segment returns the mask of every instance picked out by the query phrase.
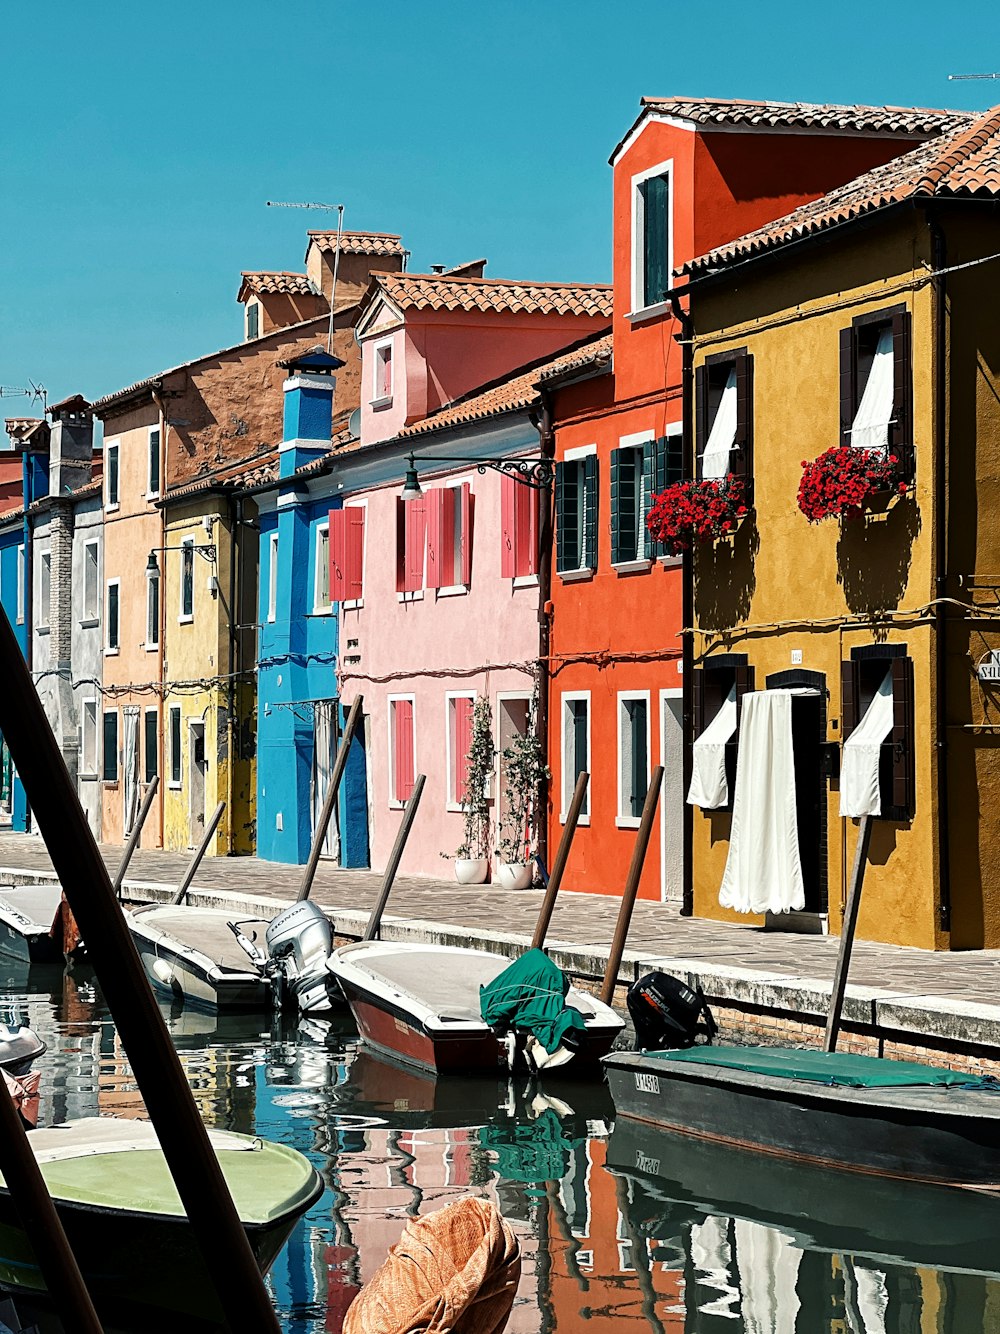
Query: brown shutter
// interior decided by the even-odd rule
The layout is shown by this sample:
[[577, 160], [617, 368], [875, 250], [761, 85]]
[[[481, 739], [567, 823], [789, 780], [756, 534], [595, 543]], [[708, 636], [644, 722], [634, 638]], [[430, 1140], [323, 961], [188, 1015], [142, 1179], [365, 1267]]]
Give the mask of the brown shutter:
[[891, 735], [892, 753], [892, 804], [894, 808], [892, 819], [908, 819], [912, 817], [915, 807], [913, 663], [911, 657], [900, 657], [892, 659], [893, 726]]
[[695, 368], [695, 458], [692, 476], [696, 479], [702, 478], [702, 461], [707, 442], [708, 386], [706, 368], [703, 364]]
[[736, 689], [737, 719], [738, 728], [742, 710], [742, 696], [754, 690], [754, 684], [755, 670], [753, 666], [744, 663], [737, 665], [734, 669], [734, 681]]
[[850, 432], [856, 410], [855, 391], [856, 342], [854, 326], [849, 326], [840, 330], [840, 420], [841, 426], [840, 445], [849, 445], [851, 441]]
[[704, 713], [704, 671], [700, 668], [695, 668], [692, 673], [692, 701], [693, 723], [693, 735], [695, 739], [701, 735], [705, 728]]
[[906, 309], [894, 312], [891, 322], [893, 345], [893, 423], [890, 428], [889, 441], [891, 451], [899, 457], [902, 476], [908, 480], [912, 479], [914, 463], [912, 413], [911, 317]]
[[730, 470], [745, 480], [749, 502], [753, 480], [753, 357], [745, 352], [741, 352], [737, 355], [735, 364], [736, 396], [736, 429], [734, 443], [736, 447], [730, 454]]
[[858, 724], [857, 712], [859, 692], [858, 665], [853, 659], [841, 662], [841, 736], [845, 742]]

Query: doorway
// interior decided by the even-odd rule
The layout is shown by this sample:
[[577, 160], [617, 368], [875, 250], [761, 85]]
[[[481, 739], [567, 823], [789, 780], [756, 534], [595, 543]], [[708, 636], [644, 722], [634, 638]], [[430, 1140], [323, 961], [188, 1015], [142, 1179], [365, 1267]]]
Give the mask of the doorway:
[[803, 913], [811, 915], [812, 927], [805, 920], [799, 929], [816, 930], [816, 920], [826, 915], [828, 906], [827, 778], [824, 761], [827, 720], [827, 692], [825, 674], [804, 669], [793, 669], [769, 675], [766, 680], [767, 689], [786, 689], [792, 692], [792, 735], [798, 842], [805, 902]]
[[[332, 701], [320, 701], [313, 704], [314, 738], [311, 783], [311, 836], [314, 841], [321, 814], [326, 798], [339, 744], [339, 728], [336, 702]], [[339, 814], [339, 799], [335, 803], [320, 851], [320, 857], [338, 862], [340, 857]]]
[[206, 820], [205, 812], [207, 763], [205, 744], [205, 721], [191, 721], [189, 727], [189, 846], [193, 848], [198, 846], [204, 836]]
[[[500, 692], [497, 697], [497, 737], [498, 791], [495, 804], [497, 833], [515, 839], [523, 838], [527, 848], [530, 829], [516, 831], [508, 827], [510, 822], [510, 804], [508, 796], [507, 766], [503, 754], [504, 750], [510, 747], [515, 738], [527, 736], [530, 711], [530, 696], [524, 694]], [[535, 822], [529, 817], [529, 825]]]
[[677, 688], [660, 690], [660, 754], [664, 772], [660, 801], [661, 845], [661, 901], [678, 904], [683, 901], [684, 869], [684, 843], [683, 832], [685, 793], [683, 787], [683, 691]]

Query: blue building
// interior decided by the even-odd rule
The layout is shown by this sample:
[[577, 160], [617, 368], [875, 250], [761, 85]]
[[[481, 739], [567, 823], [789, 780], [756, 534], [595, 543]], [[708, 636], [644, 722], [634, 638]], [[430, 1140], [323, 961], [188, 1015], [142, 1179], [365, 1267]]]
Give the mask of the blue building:
[[[284, 426], [276, 482], [254, 489], [260, 522], [258, 685], [257, 710], [257, 855], [264, 859], [300, 865], [306, 861], [345, 719], [337, 696], [338, 608], [329, 597], [329, 513], [342, 505], [329, 473], [335, 370], [345, 363], [318, 349], [283, 364], [289, 375], [284, 385]], [[364, 735], [355, 737], [323, 854], [344, 867], [368, 866], [367, 799]]]

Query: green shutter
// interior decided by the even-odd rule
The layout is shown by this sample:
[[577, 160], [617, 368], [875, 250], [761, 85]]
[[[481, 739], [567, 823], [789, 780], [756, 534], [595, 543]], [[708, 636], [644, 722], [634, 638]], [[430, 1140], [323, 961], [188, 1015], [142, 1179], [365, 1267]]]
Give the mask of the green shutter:
[[643, 447], [642, 464], [642, 513], [643, 517], [642, 530], [643, 552], [646, 559], [652, 559], [659, 554], [658, 548], [660, 544], [654, 541], [647, 525], [647, 520], [651, 509], [653, 496], [658, 490], [656, 478], [657, 474], [657, 465], [660, 457], [662, 441], [657, 440], [644, 443]]
[[669, 178], [665, 176], [649, 178], [640, 186], [643, 208], [643, 305], [648, 306], [660, 303], [664, 298], [664, 292], [670, 288], [669, 237]]
[[646, 704], [645, 700], [629, 700], [627, 704], [631, 737], [631, 776], [630, 813], [635, 819], [641, 816], [647, 789], [647, 765]]
[[684, 454], [684, 438], [680, 431], [664, 438], [660, 443], [663, 447], [662, 454], [662, 481], [658, 478], [658, 485], [660, 489], [664, 489], [668, 486], [684, 480], [685, 475]]
[[556, 533], [556, 564], [558, 573], [577, 568], [579, 540], [579, 518], [576, 501], [576, 485], [577, 463], [557, 462], [555, 470]]
[[[573, 731], [573, 787], [581, 774], [589, 769], [589, 760], [587, 743], [588, 721], [588, 704], [586, 700], [572, 700], [571, 704]], [[583, 807], [583, 814], [589, 813], [589, 788]]]
[[154, 711], [146, 711], [144, 718], [144, 739], [145, 781], [148, 785], [157, 774], [158, 768], [158, 714]]
[[583, 540], [582, 547], [583, 558], [581, 562], [582, 568], [597, 570], [597, 533], [598, 499], [597, 494], [598, 460], [596, 455], [589, 455], [583, 460], [584, 468]]
[[103, 716], [103, 780], [107, 782], [116, 782], [118, 778], [118, 716], [116, 711], [106, 711]]
[[623, 519], [622, 512], [622, 464], [626, 451], [622, 449], [611, 450], [610, 463], [611, 518], [611, 560], [613, 564], [630, 557], [622, 556]]

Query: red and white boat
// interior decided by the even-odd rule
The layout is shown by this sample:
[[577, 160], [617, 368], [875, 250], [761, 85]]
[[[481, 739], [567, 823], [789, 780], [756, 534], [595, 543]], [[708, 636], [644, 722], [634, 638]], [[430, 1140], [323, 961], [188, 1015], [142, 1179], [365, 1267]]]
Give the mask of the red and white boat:
[[[439, 1073], [486, 1073], [513, 1068], [515, 1061], [524, 1061], [524, 1041], [509, 1042], [483, 1022], [480, 1007], [480, 989], [509, 967], [511, 960], [494, 954], [457, 947], [368, 940], [335, 949], [325, 965], [341, 987], [362, 1038], [372, 1048], [414, 1066]], [[625, 1023], [608, 1005], [571, 986], [564, 1000], [585, 1018], [577, 1049], [570, 1058], [552, 1062], [575, 1074], [599, 1061], [609, 1051]]]

